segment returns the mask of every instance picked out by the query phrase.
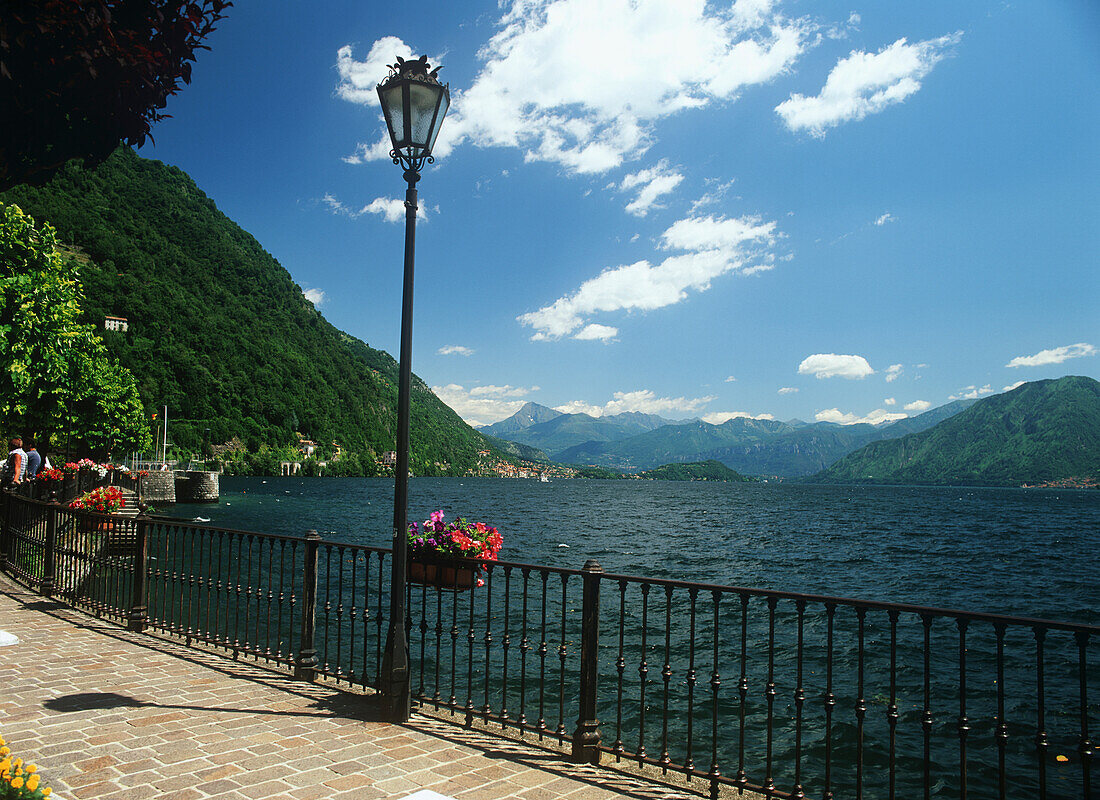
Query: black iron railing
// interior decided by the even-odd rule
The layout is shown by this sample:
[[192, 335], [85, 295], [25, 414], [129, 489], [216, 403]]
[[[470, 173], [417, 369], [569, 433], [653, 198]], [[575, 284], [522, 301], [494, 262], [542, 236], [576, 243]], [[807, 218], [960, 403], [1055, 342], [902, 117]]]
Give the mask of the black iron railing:
[[[460, 719], [571, 747], [576, 760], [624, 765], [659, 777], [677, 775], [713, 798], [726, 786], [774, 797], [987, 797], [1092, 798], [1092, 733], [1100, 712], [1096, 648], [1100, 626], [604, 573], [594, 561], [580, 571], [509, 562], [487, 562], [479, 586], [411, 584], [407, 600], [412, 688], [421, 704]], [[2, 568], [17, 579], [138, 631], [149, 630], [292, 670], [298, 678], [376, 689], [389, 614], [389, 551], [306, 537], [271, 536], [143, 516], [133, 519], [105, 517], [5, 493], [0, 541]]]

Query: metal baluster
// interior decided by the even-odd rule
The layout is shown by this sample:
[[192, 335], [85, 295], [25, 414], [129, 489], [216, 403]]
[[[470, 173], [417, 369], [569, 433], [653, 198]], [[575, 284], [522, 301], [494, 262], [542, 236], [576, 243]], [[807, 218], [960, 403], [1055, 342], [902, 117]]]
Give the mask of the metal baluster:
[[[376, 663], [377, 670], [381, 671], [383, 641], [383, 628], [386, 623], [386, 616], [382, 613], [384, 565], [385, 553], [378, 552], [378, 570], [376, 578], [377, 591], [376, 604]], [[380, 685], [380, 678], [376, 671], [376, 685]]]
[[796, 687], [794, 695], [796, 712], [795, 735], [795, 765], [794, 786], [792, 797], [798, 800], [805, 797], [801, 779], [802, 736], [803, 720], [803, 709], [805, 698], [803, 683], [804, 651], [804, 616], [806, 601], [800, 598], [796, 601], [797, 619], [796, 674]]
[[188, 558], [186, 564], [187, 571], [186, 578], [186, 644], [190, 647], [191, 639], [196, 632], [195, 627], [196, 620], [193, 618], [198, 615], [193, 613], [193, 604], [196, 599], [196, 567], [197, 561], [195, 553], [197, 537], [193, 528], [188, 528], [187, 545]]
[[245, 604], [244, 627], [244, 634], [245, 638], [242, 649], [247, 652], [250, 648], [248, 639], [250, 631], [250, 614], [252, 602], [252, 555], [254, 540], [254, 536], [248, 534], [247, 539], [248, 546], [247, 550], [246, 573]]
[[712, 628], [713, 650], [712, 669], [710, 683], [712, 695], [712, 742], [711, 765], [708, 773], [710, 794], [710, 800], [717, 800], [719, 792], [719, 780], [721, 776], [718, 759], [718, 730], [719, 708], [719, 693], [721, 682], [719, 668], [719, 628], [721, 592], [713, 590], [712, 594], [713, 604], [713, 624]]
[[370, 588], [371, 582], [370, 569], [372, 552], [368, 550], [364, 554], [363, 582], [362, 640], [361, 657], [362, 661], [361, 680], [364, 690], [368, 685], [370, 672], [368, 668], [369, 640], [369, 628], [371, 620], [370, 599]]
[[222, 637], [222, 616], [223, 604], [227, 606], [228, 602], [222, 598], [223, 583], [222, 579], [224, 567], [223, 549], [225, 540], [223, 536], [219, 534], [217, 538], [216, 579], [214, 589], [214, 634], [213, 641], [215, 645], [225, 646], [227, 636]]
[[566, 662], [567, 658], [566, 635], [567, 595], [567, 586], [568, 574], [563, 572], [560, 576], [562, 585], [561, 604], [561, 636], [558, 650], [560, 663], [558, 703], [559, 707], [559, 721], [555, 732], [560, 743], [565, 741], [566, 733], [564, 706], [566, 675]]
[[522, 571], [523, 581], [522, 600], [520, 657], [521, 661], [520, 680], [520, 703], [518, 724], [521, 735], [526, 732], [528, 723], [526, 712], [526, 677], [527, 655], [531, 647], [528, 635], [528, 606], [529, 568], [523, 567]]
[[444, 630], [442, 622], [442, 591], [435, 591], [437, 616], [435, 632], [434, 686], [432, 698], [434, 703], [435, 710], [439, 710], [441, 698], [440, 673], [440, 664], [442, 657], [442, 637]]
[[1045, 683], [1044, 660], [1044, 647], [1047, 630], [1042, 626], [1035, 626], [1033, 629], [1036, 642], [1036, 678], [1037, 704], [1036, 745], [1038, 760], [1039, 784], [1039, 795], [1041, 800], [1045, 800], [1047, 796], [1046, 785], [1046, 763], [1048, 743], [1045, 727]]
[[[469, 620], [467, 636], [467, 697], [465, 707], [466, 714], [464, 723], [467, 728], [472, 726], [474, 713], [473, 692], [473, 671], [474, 648], [476, 637], [474, 626], [475, 605], [474, 600], [475, 591], [471, 590], [469, 604]], [[457, 591], [457, 571], [455, 577], [455, 586]]]
[[[297, 558], [298, 540], [294, 539], [290, 541], [290, 562], [291, 566], [288, 623], [289, 630], [287, 656], [292, 661], [297, 650], [294, 641], [295, 631], [300, 627], [294, 623], [298, 618], [297, 613], [297, 596], [295, 592], [295, 578], [302, 574], [304, 582], [304, 570], [297, 570]], [[301, 640], [299, 631], [299, 645]]]
[[650, 589], [650, 584], [642, 582], [641, 587], [643, 601], [642, 610], [641, 659], [638, 670], [640, 687], [639, 698], [639, 741], [637, 753], [639, 766], [643, 766], [647, 755], [644, 742], [646, 723], [646, 704], [645, 700], [648, 672], [647, 649], [648, 623], [648, 597]]
[[969, 621], [964, 618], [956, 618], [959, 635], [959, 698], [960, 710], [958, 722], [960, 769], [960, 800], [966, 800], [967, 792], [967, 737], [970, 729], [966, 709], [966, 633]]
[[484, 700], [482, 710], [483, 720], [487, 722], [491, 714], [490, 694], [491, 670], [491, 653], [492, 635], [491, 631], [492, 605], [491, 601], [494, 569], [492, 564], [488, 562], [485, 566], [487, 572], [485, 590], [485, 626], [484, 643], [485, 651], [484, 672], [485, 676], [484, 687]]
[[271, 647], [271, 619], [272, 607], [274, 600], [274, 596], [272, 576], [274, 568], [274, 540], [268, 539], [268, 566], [265, 617], [263, 638], [264, 646], [264, 657], [269, 662], [272, 654]]
[[[358, 568], [360, 552], [356, 550], [352, 550], [349, 582], [351, 589], [351, 594], [349, 612], [349, 656], [348, 679], [349, 687], [357, 682], [357, 673], [355, 663], [355, 650], [356, 630], [359, 619], [359, 612], [357, 602], [357, 594], [359, 586]], [[365, 665], [362, 674], [365, 675]]]
[[689, 659], [687, 675], [687, 737], [684, 767], [689, 782], [695, 769], [693, 754], [694, 691], [696, 680], [695, 659], [696, 637], [696, 616], [698, 589], [692, 586], [689, 590], [690, 609], [689, 614], [689, 629], [690, 633], [689, 648]]
[[327, 676], [331, 674], [329, 658], [331, 652], [329, 646], [331, 624], [330, 623], [330, 612], [332, 608], [331, 597], [331, 564], [332, 546], [326, 542], [324, 546], [325, 560], [325, 600], [322, 608], [324, 621], [324, 649], [323, 674]]
[[1080, 740], [1078, 750], [1081, 760], [1083, 796], [1087, 800], [1091, 797], [1091, 777], [1090, 772], [1093, 753], [1092, 744], [1089, 737], [1087, 686], [1087, 669], [1086, 650], [1089, 638], [1089, 632], [1079, 631], [1074, 634], [1078, 649], [1078, 666], [1081, 716], [1080, 725]]
[[673, 591], [672, 586], [665, 586], [665, 592], [666, 598], [664, 659], [661, 673], [664, 686], [663, 697], [661, 753], [659, 759], [663, 774], [667, 774], [668, 767], [672, 764], [668, 749], [668, 733], [670, 684], [672, 673], [670, 662], [671, 606]]
[[922, 720], [924, 759], [923, 770], [924, 800], [930, 800], [931, 794], [931, 737], [933, 725], [933, 719], [931, 711], [931, 674], [930, 663], [931, 641], [931, 628], [933, 620], [931, 613], [921, 613], [924, 637], [923, 658], [923, 705]]
[[857, 720], [856, 783], [856, 800], [861, 800], [863, 792], [864, 722], [867, 708], [865, 698], [865, 626], [866, 608], [859, 605], [856, 609], [858, 623], [857, 630], [858, 651], [857, 656], [857, 669], [858, 673], [857, 684], [857, 698], [855, 706], [855, 715]]
[[336, 662], [334, 676], [338, 682], [342, 674], [343, 619], [344, 611], [343, 596], [344, 580], [345, 548], [339, 545], [336, 550], [338, 561], [338, 580], [336, 618]]
[[540, 645], [537, 651], [540, 661], [539, 694], [539, 716], [536, 725], [539, 740], [542, 741], [547, 728], [545, 716], [545, 683], [546, 657], [548, 652], [547, 633], [547, 585], [549, 573], [541, 571], [542, 591], [541, 616], [541, 638]]
[[777, 604], [777, 598], [773, 596], [767, 596], [768, 614], [768, 672], [765, 693], [767, 709], [766, 751], [765, 774], [763, 789], [766, 797], [771, 797], [775, 790], [773, 775], [774, 704], [776, 693], [774, 678], [775, 642], [775, 616]]
[[740, 675], [738, 688], [739, 696], [739, 730], [738, 761], [739, 765], [736, 777], [736, 784], [742, 794], [748, 782], [745, 767], [745, 717], [748, 688], [747, 671], [747, 624], [749, 597], [747, 593], [740, 593], [741, 609]]
[[419, 687], [417, 691], [417, 697], [421, 699], [425, 698], [425, 670], [427, 635], [430, 628], [428, 621], [427, 592], [427, 584], [421, 584], [421, 605], [420, 622], [418, 628], [420, 632], [420, 656], [418, 668], [419, 674]]
[[1006, 750], [1008, 735], [1008, 729], [1005, 716], [1004, 654], [1004, 640], [1006, 629], [1004, 623], [994, 623], [997, 642], [996, 668], [997, 672], [997, 725], [995, 731], [995, 735], [998, 751], [998, 787], [1000, 800], [1006, 800], [1007, 792], [1006, 757]]
[[616, 738], [611, 751], [615, 754], [616, 762], [620, 761], [625, 749], [622, 737], [622, 726], [624, 675], [626, 664], [624, 654], [625, 630], [625, 597], [627, 586], [627, 580], [619, 580], [620, 605], [618, 620], [618, 655], [616, 663], [617, 676], [616, 725]]
[[504, 594], [504, 627], [502, 641], [502, 703], [500, 715], [503, 729], [507, 728], [507, 722], [510, 718], [507, 703], [508, 693], [510, 633], [510, 604], [512, 567], [506, 566], [504, 570], [505, 581]]
[[456, 681], [457, 677], [457, 642], [459, 635], [459, 631], [457, 623], [458, 600], [457, 596], [454, 596], [451, 603], [452, 609], [451, 644], [451, 666], [449, 707], [452, 715], [452, 717], [457, 709]]
[[888, 612], [890, 624], [890, 697], [887, 709], [887, 720], [889, 728], [889, 799], [893, 800], [896, 796], [896, 728], [899, 717], [897, 701], [897, 624], [899, 617], [899, 610], [891, 608]]

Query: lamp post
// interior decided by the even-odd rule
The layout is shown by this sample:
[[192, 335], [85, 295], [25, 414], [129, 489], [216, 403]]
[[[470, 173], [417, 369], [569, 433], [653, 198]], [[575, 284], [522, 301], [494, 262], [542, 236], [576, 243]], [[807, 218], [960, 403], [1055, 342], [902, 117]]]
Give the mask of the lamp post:
[[406, 62], [398, 56], [389, 76], [376, 87], [393, 147], [390, 154], [394, 164], [402, 165], [408, 186], [405, 199], [406, 219], [402, 314], [399, 359], [398, 422], [396, 448], [390, 613], [387, 641], [381, 666], [380, 685], [383, 715], [389, 721], [406, 722], [411, 714], [410, 669], [405, 621], [406, 610], [407, 511], [411, 366], [412, 313], [417, 185], [423, 164], [435, 162], [431, 152], [450, 103], [448, 86], [439, 82], [436, 76], [440, 67], [430, 70], [426, 55]]

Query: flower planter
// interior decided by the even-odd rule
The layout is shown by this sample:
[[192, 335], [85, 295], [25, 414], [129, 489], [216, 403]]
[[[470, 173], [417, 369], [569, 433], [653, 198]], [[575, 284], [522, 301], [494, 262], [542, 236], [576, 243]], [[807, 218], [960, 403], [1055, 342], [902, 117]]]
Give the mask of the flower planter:
[[471, 589], [477, 585], [477, 576], [481, 566], [475, 563], [470, 565], [460, 561], [444, 561], [432, 562], [409, 560], [407, 564], [407, 575], [410, 583], [421, 584], [456, 591], [463, 591]]

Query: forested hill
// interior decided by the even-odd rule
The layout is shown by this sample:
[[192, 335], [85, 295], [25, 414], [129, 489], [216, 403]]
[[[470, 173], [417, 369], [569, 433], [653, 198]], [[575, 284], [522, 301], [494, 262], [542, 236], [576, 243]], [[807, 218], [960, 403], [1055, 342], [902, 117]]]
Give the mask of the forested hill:
[[817, 482], [1018, 486], [1024, 483], [1040, 483], [1072, 480], [1093, 481], [1100, 479], [1100, 383], [1088, 377], [1071, 376], [1027, 383], [1010, 392], [988, 397], [928, 430], [898, 439], [872, 443], [840, 460], [810, 480]]
[[[395, 447], [398, 366], [393, 358], [336, 329], [308, 302], [287, 271], [249, 234], [224, 215], [183, 171], [121, 149], [92, 173], [70, 164], [45, 187], [16, 187], [0, 197], [57, 228], [60, 241], [74, 245], [90, 261], [82, 267], [88, 321], [97, 325], [111, 350], [134, 375], [148, 410], [168, 404], [173, 440], [182, 447], [198, 449], [206, 427], [214, 444], [240, 438], [250, 450], [292, 444], [296, 432], [325, 445], [335, 441], [367, 460]], [[410, 466], [416, 475], [437, 473], [435, 462], [446, 462], [455, 473], [471, 465], [487, 442], [413, 376]], [[104, 314], [128, 318], [129, 332], [102, 331]]]

